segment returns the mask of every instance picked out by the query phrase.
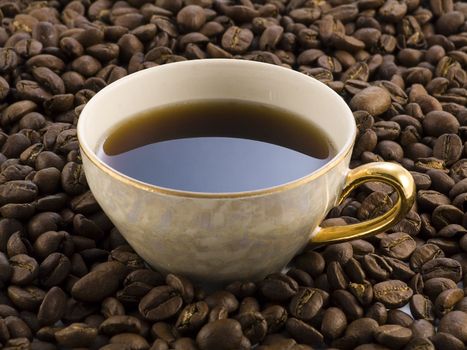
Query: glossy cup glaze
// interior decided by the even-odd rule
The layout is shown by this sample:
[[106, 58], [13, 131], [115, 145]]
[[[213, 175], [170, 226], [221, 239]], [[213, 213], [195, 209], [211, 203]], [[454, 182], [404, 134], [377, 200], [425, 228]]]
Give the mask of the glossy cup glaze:
[[[239, 60], [212, 59], [187, 61], [160, 66], [141, 71], [123, 78], [103, 89], [90, 100], [81, 113], [78, 125], [78, 134], [85, 173], [92, 192], [104, 211], [136, 252], [155, 268], [161, 271], [178, 273], [194, 279], [209, 282], [226, 282], [239, 279], [258, 279], [285, 266], [296, 253], [309, 243], [319, 244], [339, 241], [381, 232], [400, 219], [412, 206], [414, 195], [414, 185], [410, 174], [398, 165], [390, 163], [372, 163], [349, 171], [348, 167], [356, 132], [355, 122], [352, 113], [342, 98], [321, 82], [292, 70], [268, 64]], [[227, 99], [252, 101], [285, 108], [320, 126], [327, 134], [337, 150], [335, 157], [324, 166], [303, 178], [275, 187], [245, 192], [223, 193], [203, 193], [183, 191], [159, 187], [141, 182], [116, 171], [101, 161], [95, 154], [111, 129], [120, 122], [140, 112], [162, 105], [201, 99]], [[387, 214], [363, 223], [344, 227], [318, 228], [319, 224], [333, 207], [359, 183], [377, 180], [394, 185], [399, 194], [399, 199]]]

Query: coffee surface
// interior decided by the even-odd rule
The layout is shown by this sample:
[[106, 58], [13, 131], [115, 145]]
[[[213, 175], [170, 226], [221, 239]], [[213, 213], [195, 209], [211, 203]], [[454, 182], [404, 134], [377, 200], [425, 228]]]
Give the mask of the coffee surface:
[[112, 129], [99, 150], [98, 155], [104, 162], [125, 175], [150, 184], [173, 189], [198, 192], [236, 192], [256, 190], [280, 185], [303, 177], [326, 164], [336, 154], [325, 133], [316, 126], [301, 117], [286, 110], [253, 102], [230, 100], [202, 100], [164, 106], [132, 116]]

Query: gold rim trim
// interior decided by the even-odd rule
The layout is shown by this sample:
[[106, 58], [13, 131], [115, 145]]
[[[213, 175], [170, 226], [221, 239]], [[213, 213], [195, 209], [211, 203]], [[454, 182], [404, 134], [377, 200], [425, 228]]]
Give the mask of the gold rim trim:
[[[347, 148], [341, 151], [325, 165], [312, 173], [296, 180], [277, 186], [259, 190], [239, 192], [219, 193], [183, 191], [161, 187], [144, 183], [120, 173], [101, 161], [94, 152], [89, 152], [86, 148], [82, 146], [80, 134], [78, 132], [78, 140], [80, 144], [80, 150], [86, 157], [95, 166], [102, 171], [113, 178], [127, 185], [130, 185], [142, 190], [154, 193], [158, 193], [182, 197], [197, 198], [239, 198], [244, 197], [259, 196], [287, 190], [297, 187], [313, 180], [327, 172], [335, 167], [349, 155], [353, 147], [353, 142], [348, 145]], [[352, 135], [353, 140], [356, 135]]]

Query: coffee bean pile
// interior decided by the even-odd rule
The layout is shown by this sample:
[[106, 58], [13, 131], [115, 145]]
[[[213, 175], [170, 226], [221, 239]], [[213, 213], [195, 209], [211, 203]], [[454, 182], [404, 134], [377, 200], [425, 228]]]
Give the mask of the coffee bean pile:
[[[453, 0], [237, 0], [73, 0], [0, 0], [0, 347], [7, 349], [198, 350], [297, 350], [333, 348], [342, 349], [464, 349], [467, 342], [467, 299], [463, 285], [467, 285], [467, 71], [467, 3]], [[101, 211], [87, 185], [78, 148], [76, 125], [82, 107], [103, 87], [133, 72], [167, 63], [200, 58], [234, 58], [260, 61], [295, 69], [327, 84], [345, 99], [353, 111], [359, 129], [351, 166], [381, 160], [397, 162], [412, 172], [418, 189], [416, 203], [405, 219], [384, 234], [304, 252], [294, 258], [289, 272], [270, 275], [260, 282], [236, 282], [210, 294], [181, 276], [164, 276], [148, 268]], [[367, 183], [331, 212], [323, 225], [341, 225], [368, 220], [388, 210], [396, 198], [393, 189], [381, 183]]]

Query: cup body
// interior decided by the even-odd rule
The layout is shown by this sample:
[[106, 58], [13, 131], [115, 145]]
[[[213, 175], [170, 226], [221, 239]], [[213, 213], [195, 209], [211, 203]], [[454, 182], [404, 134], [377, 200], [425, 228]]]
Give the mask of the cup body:
[[[160, 271], [178, 273], [196, 280], [219, 282], [248, 279], [258, 279], [281, 269], [308, 242], [313, 231], [337, 201], [345, 181], [356, 131], [353, 115], [343, 100], [332, 90], [315, 79], [289, 69], [251, 61], [214, 59], [188, 61], [151, 68], [121, 79], [100, 91], [85, 107], [80, 116], [78, 131], [84, 168], [89, 186], [99, 204], [128, 242], [149, 264]], [[173, 190], [143, 183], [118, 172], [102, 162], [95, 154], [112, 127], [135, 114], [163, 105], [200, 99], [231, 99], [252, 101], [288, 109], [322, 128], [337, 151], [336, 156], [323, 167], [302, 178], [279, 186], [247, 192], [223, 193], [202, 193]]]

